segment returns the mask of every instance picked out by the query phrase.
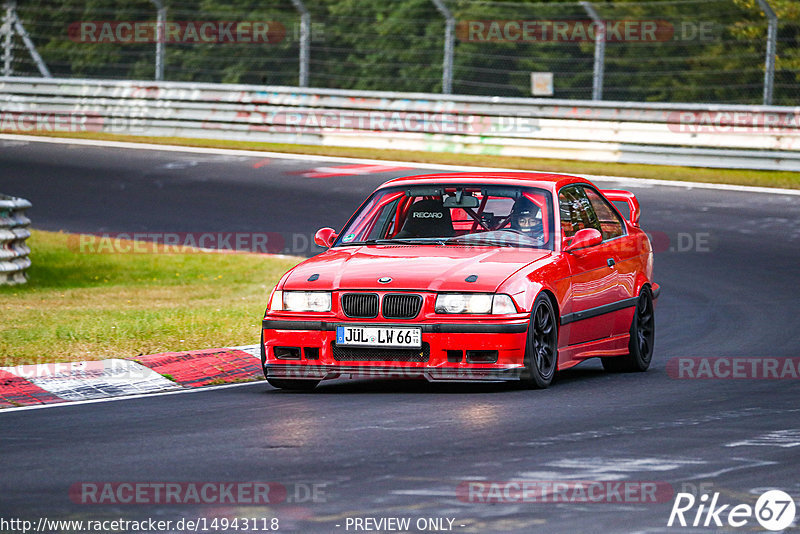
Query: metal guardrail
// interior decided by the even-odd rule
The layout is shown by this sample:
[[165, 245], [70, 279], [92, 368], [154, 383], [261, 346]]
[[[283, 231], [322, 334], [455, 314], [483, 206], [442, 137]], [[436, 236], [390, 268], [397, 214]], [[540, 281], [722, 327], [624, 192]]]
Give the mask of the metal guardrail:
[[800, 171], [800, 107], [607, 102], [317, 89], [290, 87], [185, 83], [23, 78], [0, 78], [0, 129], [28, 133], [32, 131], [81, 130], [152, 136], [227, 139], [299, 144], [468, 153], [613, 162], [752, 169]]
[[30, 221], [24, 214], [25, 210], [31, 207], [31, 203], [24, 199], [0, 194], [0, 285], [21, 284], [27, 281], [26, 270], [31, 264], [29, 257], [30, 249], [24, 241], [31, 235], [28, 229]]

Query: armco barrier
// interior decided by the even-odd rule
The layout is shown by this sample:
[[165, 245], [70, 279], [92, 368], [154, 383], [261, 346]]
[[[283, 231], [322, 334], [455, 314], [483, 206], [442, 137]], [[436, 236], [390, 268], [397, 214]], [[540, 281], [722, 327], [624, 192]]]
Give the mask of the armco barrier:
[[30, 235], [28, 228], [31, 222], [24, 214], [25, 210], [31, 207], [31, 203], [27, 200], [0, 194], [0, 284], [4, 285], [25, 283], [27, 280], [25, 271], [32, 264], [29, 258], [30, 250], [25, 241]]
[[614, 162], [800, 171], [800, 107], [637, 103], [491, 97], [217, 84], [26, 78], [0, 78], [0, 129], [13, 132], [88, 131], [154, 136], [224, 139], [334, 146], [364, 147]]

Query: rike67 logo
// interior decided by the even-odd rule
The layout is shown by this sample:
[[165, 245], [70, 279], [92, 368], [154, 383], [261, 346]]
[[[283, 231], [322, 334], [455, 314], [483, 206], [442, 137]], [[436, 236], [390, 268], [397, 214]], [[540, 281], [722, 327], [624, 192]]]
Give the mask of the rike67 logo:
[[793, 498], [785, 492], [778, 490], [769, 490], [762, 494], [758, 499], [754, 507], [747, 504], [732, 505], [719, 503], [720, 494], [716, 491], [710, 499], [708, 494], [703, 494], [698, 499], [690, 493], [677, 493], [667, 525], [667, 526], [698, 527], [722, 526], [736, 527], [753, 526], [753, 518], [764, 529], [772, 531], [782, 531], [794, 523], [796, 508]]

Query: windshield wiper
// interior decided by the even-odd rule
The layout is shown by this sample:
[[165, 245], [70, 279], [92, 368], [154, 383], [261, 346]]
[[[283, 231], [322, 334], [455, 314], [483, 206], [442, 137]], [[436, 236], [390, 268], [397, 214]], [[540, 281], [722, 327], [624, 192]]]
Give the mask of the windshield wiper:
[[401, 238], [386, 238], [384, 239], [374, 239], [362, 241], [344, 243], [340, 243], [340, 246], [349, 246], [356, 245], [360, 246], [367, 245], [382, 245], [399, 244], [406, 245], [433, 244], [444, 245], [446, 238], [409, 238], [405, 239]]
[[377, 244], [407, 244], [411, 245], [418, 244], [435, 244], [444, 245], [446, 241], [446, 238], [409, 238], [405, 239], [401, 238], [393, 238], [381, 239], [375, 240]]
[[516, 248], [540, 248], [540, 245], [536, 243], [523, 243], [513, 240], [504, 239], [496, 237], [481, 237], [480, 234], [466, 234], [466, 235], [454, 237], [447, 240], [444, 245], [458, 245], [491, 246], [496, 246]]

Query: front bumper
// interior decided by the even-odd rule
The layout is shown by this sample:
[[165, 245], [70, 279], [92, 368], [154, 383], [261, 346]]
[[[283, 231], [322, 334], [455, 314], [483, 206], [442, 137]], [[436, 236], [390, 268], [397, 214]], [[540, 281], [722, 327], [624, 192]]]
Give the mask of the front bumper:
[[273, 364], [266, 364], [265, 369], [267, 378], [273, 378], [319, 380], [337, 378], [342, 376], [370, 378], [390, 378], [394, 379], [415, 378], [423, 378], [432, 382], [463, 382], [484, 381], [493, 382], [518, 380], [521, 376], [522, 369], [520, 365], [512, 368], [457, 368], [435, 367], [385, 366], [342, 365], [328, 366]]
[[[360, 322], [336, 320], [298, 320], [279, 318], [268, 318], [263, 321], [264, 345], [264, 369], [267, 377], [318, 380], [347, 376], [395, 378], [424, 378], [430, 381], [495, 381], [518, 380], [522, 374], [528, 324], [527, 320], [508, 321], [487, 323], [418, 323]], [[421, 326], [425, 357], [417, 361], [395, 361], [371, 355], [366, 360], [337, 360], [336, 343], [336, 325], [349, 324], [392, 326]], [[487, 351], [497, 356], [493, 363], [478, 363], [468, 360], [469, 355]], [[286, 359], [276, 357], [275, 347], [297, 349], [295, 359]], [[392, 349], [380, 349], [382, 354], [392, 354]], [[462, 355], [459, 361], [453, 361], [458, 352]]]

